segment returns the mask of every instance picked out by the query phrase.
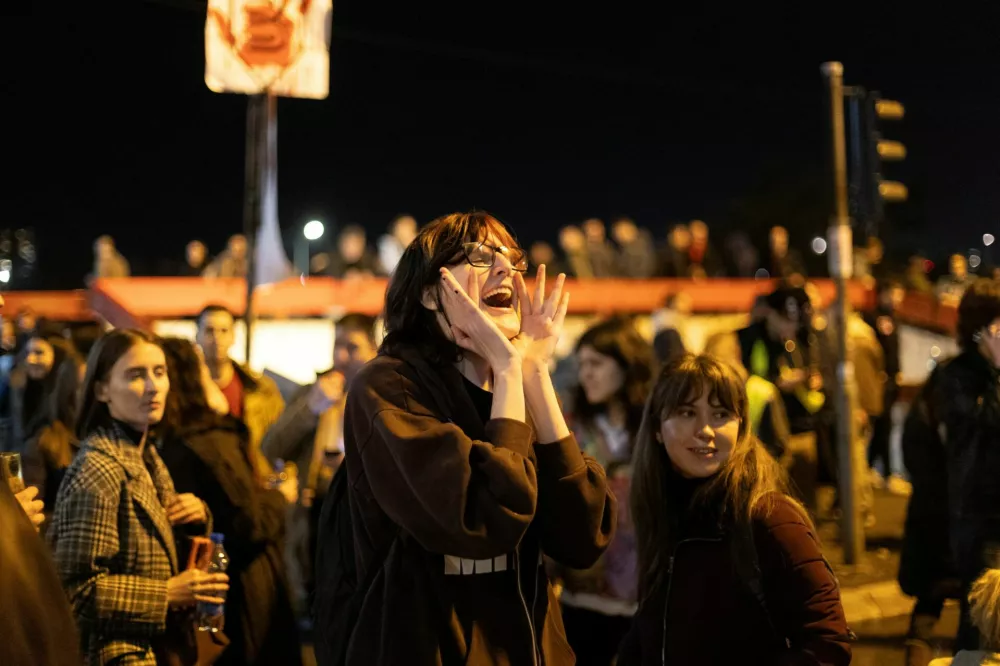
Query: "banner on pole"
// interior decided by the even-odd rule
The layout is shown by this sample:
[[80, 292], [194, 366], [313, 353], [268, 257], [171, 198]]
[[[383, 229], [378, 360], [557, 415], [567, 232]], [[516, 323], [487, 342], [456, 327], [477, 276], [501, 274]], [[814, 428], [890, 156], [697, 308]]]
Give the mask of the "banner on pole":
[[205, 27], [206, 49], [205, 83], [211, 91], [246, 94], [268, 93], [272, 95], [301, 98], [325, 99], [329, 92], [329, 49], [333, 0], [209, 0]]

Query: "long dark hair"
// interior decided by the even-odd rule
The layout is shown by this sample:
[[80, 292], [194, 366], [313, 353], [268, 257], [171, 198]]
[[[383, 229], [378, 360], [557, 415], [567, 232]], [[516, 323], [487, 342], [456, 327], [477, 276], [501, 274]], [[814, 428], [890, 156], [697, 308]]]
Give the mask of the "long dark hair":
[[107, 404], [97, 399], [96, 390], [98, 382], [107, 382], [111, 370], [117, 361], [137, 344], [146, 343], [161, 347], [161, 342], [155, 335], [136, 329], [116, 329], [98, 340], [92, 348], [87, 361], [87, 369], [83, 384], [79, 415], [75, 430], [77, 438], [82, 441], [96, 429], [110, 427], [113, 421]]
[[167, 397], [163, 418], [157, 428], [157, 434], [166, 441], [193, 432], [199, 431], [218, 423], [220, 419], [210, 407], [202, 383], [201, 364], [192, 342], [179, 338], [165, 338], [162, 342], [171, 389]]
[[[633, 474], [631, 488], [631, 506], [638, 543], [639, 569], [639, 589], [644, 600], [656, 594], [665, 582], [670, 554], [677, 540], [676, 529], [682, 515], [688, 512], [710, 515], [718, 519], [719, 527], [730, 537], [734, 567], [740, 571], [756, 560], [752, 542], [752, 522], [770, 513], [779, 497], [788, 493], [783, 469], [750, 433], [747, 395], [743, 381], [729, 365], [708, 355], [686, 354], [664, 368], [646, 406], [633, 457]], [[728, 459], [717, 473], [698, 486], [688, 506], [679, 506], [669, 486], [678, 480], [664, 445], [657, 438], [663, 420], [669, 418], [678, 407], [698, 399], [707, 392], [710, 399], [735, 414], [740, 420], [738, 438]], [[803, 518], [808, 522], [808, 516], [802, 508]]]
[[[433, 364], [442, 365], [454, 363], [461, 359], [461, 349], [445, 335], [437, 319], [437, 313], [424, 307], [422, 300], [426, 289], [439, 284], [441, 268], [463, 260], [463, 244], [467, 242], [484, 241], [492, 232], [502, 244], [512, 248], [520, 248], [512, 231], [501, 221], [486, 212], [456, 213], [437, 218], [421, 229], [414, 241], [407, 247], [393, 273], [386, 293], [384, 314], [385, 334], [380, 350], [382, 354], [397, 355], [403, 347], [415, 347], [422, 356]], [[442, 306], [438, 299], [438, 310]]]
[[46, 403], [42, 412], [38, 429], [59, 422], [69, 430], [73, 429], [77, 421], [79, 411], [81, 382], [80, 371], [84, 364], [83, 358], [76, 354], [69, 354], [58, 366], [54, 366], [51, 374], [55, 376], [52, 390], [47, 397]]
[[[651, 388], [654, 375], [654, 358], [651, 346], [639, 333], [630, 319], [617, 317], [599, 323], [588, 329], [578, 341], [575, 350], [578, 354], [582, 347], [589, 346], [602, 355], [610, 357], [620, 366], [624, 373], [624, 382], [614, 397], [626, 409], [626, 427], [633, 440], [638, 432], [642, 421], [643, 409]], [[607, 404], [594, 405], [589, 402], [583, 389], [578, 382], [574, 390], [572, 415], [581, 425], [591, 426], [595, 417], [607, 410]]]
[[[50, 345], [53, 350], [53, 363], [47, 375], [41, 381], [28, 378], [25, 388], [23, 403], [24, 432], [26, 439], [31, 437], [43, 427], [51, 422], [49, 404], [56, 389], [59, 368], [69, 359], [74, 359], [78, 363], [82, 362], [71, 342], [62, 338], [47, 336], [40, 332], [34, 332], [27, 337], [23, 353], [26, 357], [27, 347], [31, 340], [38, 339]], [[65, 425], [72, 427], [75, 421], [64, 421]]]

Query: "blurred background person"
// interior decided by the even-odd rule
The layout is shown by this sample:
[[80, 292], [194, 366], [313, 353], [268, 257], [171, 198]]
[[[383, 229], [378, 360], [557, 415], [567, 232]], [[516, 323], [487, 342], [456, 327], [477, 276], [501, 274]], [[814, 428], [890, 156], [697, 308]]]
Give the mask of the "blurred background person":
[[[654, 366], [652, 350], [627, 318], [616, 318], [598, 324], [586, 331], [577, 344], [578, 379], [567, 420], [582, 450], [596, 459], [606, 470], [609, 485], [619, 499], [628, 497], [631, 474], [630, 465], [634, 443], [641, 423], [642, 411], [653, 380]], [[596, 564], [586, 571], [554, 566], [564, 585], [560, 601], [568, 640], [577, 656], [578, 664], [607, 666], [612, 663], [621, 640], [627, 632], [637, 605], [636, 545], [626, 500], [618, 503], [618, 529], [608, 549]]]
[[557, 275], [561, 273], [566, 273], [569, 277], [572, 273], [566, 265], [556, 254], [553, 248], [548, 242], [542, 241], [537, 241], [532, 243], [529, 249], [529, 258], [530, 270], [536, 270], [539, 266], [545, 264], [548, 275]]
[[655, 334], [652, 344], [657, 365], [661, 367], [682, 356], [687, 353], [684, 342], [679, 332], [671, 327], [660, 331]]
[[289, 522], [287, 558], [296, 611], [307, 626], [310, 615], [309, 600], [315, 588], [313, 569], [319, 513], [334, 474], [343, 461], [343, 410], [347, 387], [361, 366], [376, 357], [375, 318], [362, 314], [347, 314], [336, 323], [332, 368], [318, 375], [316, 381], [293, 397], [279, 419], [268, 431], [261, 445], [262, 453], [273, 463], [279, 460], [293, 461], [300, 472], [301, 484], [296, 508]]
[[560, 230], [559, 241], [569, 271], [567, 275], [581, 279], [592, 278], [594, 274], [588, 249], [586, 237], [581, 229], [573, 225], [567, 225]]
[[114, 240], [110, 235], [102, 235], [94, 243], [94, 267], [92, 275], [93, 279], [102, 278], [125, 278], [130, 276], [130, 267], [128, 262], [116, 248]]
[[880, 488], [887, 485], [891, 491], [905, 490], [905, 481], [893, 472], [890, 459], [890, 441], [893, 424], [892, 411], [898, 397], [901, 378], [901, 364], [899, 334], [896, 310], [902, 303], [905, 293], [901, 284], [895, 281], [883, 281], [878, 283], [876, 308], [864, 315], [865, 321], [875, 333], [882, 350], [884, 360], [883, 409], [871, 422], [871, 439], [868, 451], [868, 459], [873, 485]]
[[619, 249], [618, 262], [618, 274], [623, 277], [636, 278], [650, 278], [655, 274], [656, 264], [655, 247], [650, 233], [645, 229], [640, 229], [632, 219], [627, 217], [619, 217], [612, 223], [612, 237]]
[[815, 510], [819, 452], [825, 445], [817, 440], [825, 433], [821, 411], [826, 402], [821, 392], [822, 380], [819, 368], [810, 349], [803, 349], [801, 333], [803, 327], [811, 325], [812, 311], [809, 297], [804, 289], [782, 285], [765, 297], [757, 316], [750, 325], [736, 333], [740, 349], [741, 362], [750, 375], [758, 376], [777, 387], [781, 393], [790, 428], [788, 471], [809, 510]]
[[55, 378], [52, 391], [47, 395], [38, 417], [34, 423], [34, 432], [29, 436], [23, 456], [23, 472], [25, 484], [39, 488], [39, 497], [45, 502], [48, 517], [54, 508], [59, 487], [64, 475], [79, 447], [79, 441], [76, 436], [75, 429], [78, 413], [80, 389], [86, 367], [82, 358], [75, 354], [69, 354], [52, 372]]
[[403, 214], [396, 217], [390, 224], [389, 233], [380, 237], [378, 243], [378, 259], [381, 267], [387, 275], [391, 275], [403, 252], [414, 239], [418, 231], [418, 224], [412, 216]]
[[966, 290], [958, 309], [957, 338], [961, 352], [941, 368], [934, 383], [931, 407], [939, 423], [947, 458], [951, 543], [958, 575], [962, 583], [962, 613], [956, 645], [958, 649], [972, 650], [978, 648], [980, 635], [971, 622], [967, 597], [972, 584], [989, 564], [990, 550], [1000, 544], [1000, 455], [1000, 283], [981, 278]]
[[591, 218], [583, 222], [582, 229], [586, 239], [586, 247], [594, 277], [598, 278], [615, 277], [618, 273], [618, 268], [615, 250], [606, 236], [606, 229], [603, 221], [597, 218]]
[[905, 650], [906, 666], [926, 666], [934, 656], [935, 629], [947, 600], [961, 598], [961, 588], [951, 551], [949, 517], [948, 460], [941, 434], [940, 424], [933, 410], [932, 399], [941, 370], [949, 362], [945, 359], [936, 366], [911, 404], [902, 427], [901, 443], [904, 465], [913, 487], [907, 507], [897, 580], [903, 592], [916, 599], [911, 615]]
[[179, 277], [200, 277], [205, 271], [208, 265], [208, 254], [206, 246], [200, 240], [192, 240], [185, 246], [185, 258], [178, 273]]
[[248, 243], [246, 237], [240, 233], [230, 237], [227, 243], [227, 247], [208, 265], [203, 273], [204, 277], [217, 278], [246, 278], [249, 270]]
[[686, 349], [694, 346], [690, 329], [693, 301], [689, 293], [685, 291], [678, 291], [668, 295], [664, 301], [663, 307], [652, 313], [652, 320], [654, 336], [666, 331], [674, 331]]
[[687, 226], [683, 224], [676, 224], [669, 231], [667, 242], [660, 254], [657, 272], [659, 276], [671, 278], [689, 278], [689, 252], [691, 244], [691, 235]]
[[967, 258], [961, 254], [953, 254], [949, 259], [949, 273], [938, 279], [935, 291], [941, 303], [954, 306], [958, 305], [966, 289], [976, 280], [976, 276], [969, 276]]
[[216, 663], [244, 666], [279, 664], [293, 666], [300, 663], [301, 651], [289, 597], [283, 554], [286, 508], [297, 496], [296, 478], [286, 479], [278, 490], [264, 489], [253, 473], [247, 427], [227, 412], [220, 413], [209, 406], [208, 394], [217, 390], [194, 346], [187, 340], [172, 338], [163, 341], [170, 385], [164, 416], [158, 428], [160, 453], [178, 493], [197, 493], [211, 511], [215, 531], [225, 534], [225, 548], [229, 558], [230, 589], [226, 599], [224, 631], [232, 642]]
[[738, 231], [729, 235], [725, 241], [725, 249], [729, 267], [728, 272], [731, 277], [746, 278], [753, 278], [760, 265], [760, 257], [758, 251], [745, 232]]
[[16, 323], [9, 317], [0, 316], [0, 382], [3, 382], [13, 368], [16, 360], [16, 354], [18, 341]]
[[284, 401], [276, 384], [271, 378], [253, 372], [248, 366], [239, 364], [230, 358], [230, 351], [235, 341], [235, 318], [227, 308], [217, 305], [208, 305], [202, 310], [197, 319], [196, 342], [201, 348], [211, 376], [227, 400], [230, 414], [244, 423], [249, 431], [250, 450], [254, 453], [251, 461], [260, 478], [264, 479], [271, 470], [267, 461], [260, 453], [260, 443], [268, 430], [279, 417], [284, 409]]
[[929, 263], [925, 257], [916, 255], [910, 257], [905, 274], [905, 282], [907, 290], [923, 294], [934, 294], [934, 287], [927, 276]]
[[338, 237], [337, 244], [337, 252], [328, 255], [329, 264], [323, 272], [334, 277], [347, 279], [382, 275], [383, 271], [376, 256], [367, 246], [367, 236], [364, 228], [357, 225], [349, 225], [342, 230]]
[[46, 401], [53, 391], [56, 378], [54, 370], [70, 355], [76, 353], [69, 342], [61, 338], [47, 336], [36, 330], [28, 339], [21, 359], [0, 387], [0, 417], [3, 421], [3, 441], [0, 445], [0, 450], [18, 452], [23, 452], [26, 441], [31, 433], [32, 425], [45, 409]]
[[706, 342], [704, 353], [730, 365], [745, 382], [748, 401], [748, 409], [751, 433], [759, 439], [769, 453], [777, 460], [786, 465], [785, 453], [788, 449], [791, 432], [781, 393], [775, 385], [759, 375], [751, 375], [743, 364], [741, 357], [739, 341], [735, 333], [721, 332], [713, 335]]
[[688, 226], [691, 239], [688, 253], [689, 275], [696, 278], [715, 277], [721, 277], [725, 275], [725, 269], [723, 261], [710, 241], [708, 224], [701, 220], [694, 220]]
[[797, 249], [789, 247], [789, 237], [787, 229], [779, 224], [772, 227], [769, 233], [769, 248], [768, 262], [766, 267], [771, 277], [776, 279], [791, 280], [801, 284], [807, 274], [801, 254]]

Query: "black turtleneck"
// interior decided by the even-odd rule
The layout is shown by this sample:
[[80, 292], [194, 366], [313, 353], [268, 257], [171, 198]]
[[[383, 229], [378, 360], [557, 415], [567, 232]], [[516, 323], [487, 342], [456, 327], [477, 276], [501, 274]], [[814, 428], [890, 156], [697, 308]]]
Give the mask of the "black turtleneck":
[[708, 478], [687, 478], [681, 475], [671, 463], [668, 468], [665, 482], [667, 495], [673, 500], [676, 507], [683, 509], [687, 509], [694, 494], [702, 485], [708, 481]]
[[671, 531], [676, 530], [674, 538], [684, 538], [692, 536], [713, 533], [718, 530], [717, 511], [714, 507], [702, 506], [692, 507], [691, 502], [696, 492], [712, 478], [685, 478], [671, 464], [667, 471], [665, 482], [665, 491], [672, 504], [671, 510], [677, 513], [671, 517], [671, 523], [675, 526]]
[[113, 419], [124, 435], [134, 444], [138, 446], [143, 441], [143, 431], [137, 430], [131, 425], [117, 419]]

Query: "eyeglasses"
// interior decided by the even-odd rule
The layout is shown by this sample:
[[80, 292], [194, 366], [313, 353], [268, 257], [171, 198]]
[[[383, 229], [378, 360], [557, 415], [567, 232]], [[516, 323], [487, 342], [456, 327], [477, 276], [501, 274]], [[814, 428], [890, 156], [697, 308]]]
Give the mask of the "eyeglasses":
[[492, 267], [495, 263], [497, 252], [503, 254], [511, 264], [514, 271], [525, 273], [528, 269], [528, 261], [525, 252], [521, 249], [502, 246], [495, 247], [483, 242], [468, 242], [463, 244], [463, 253], [470, 266], [487, 268]]

